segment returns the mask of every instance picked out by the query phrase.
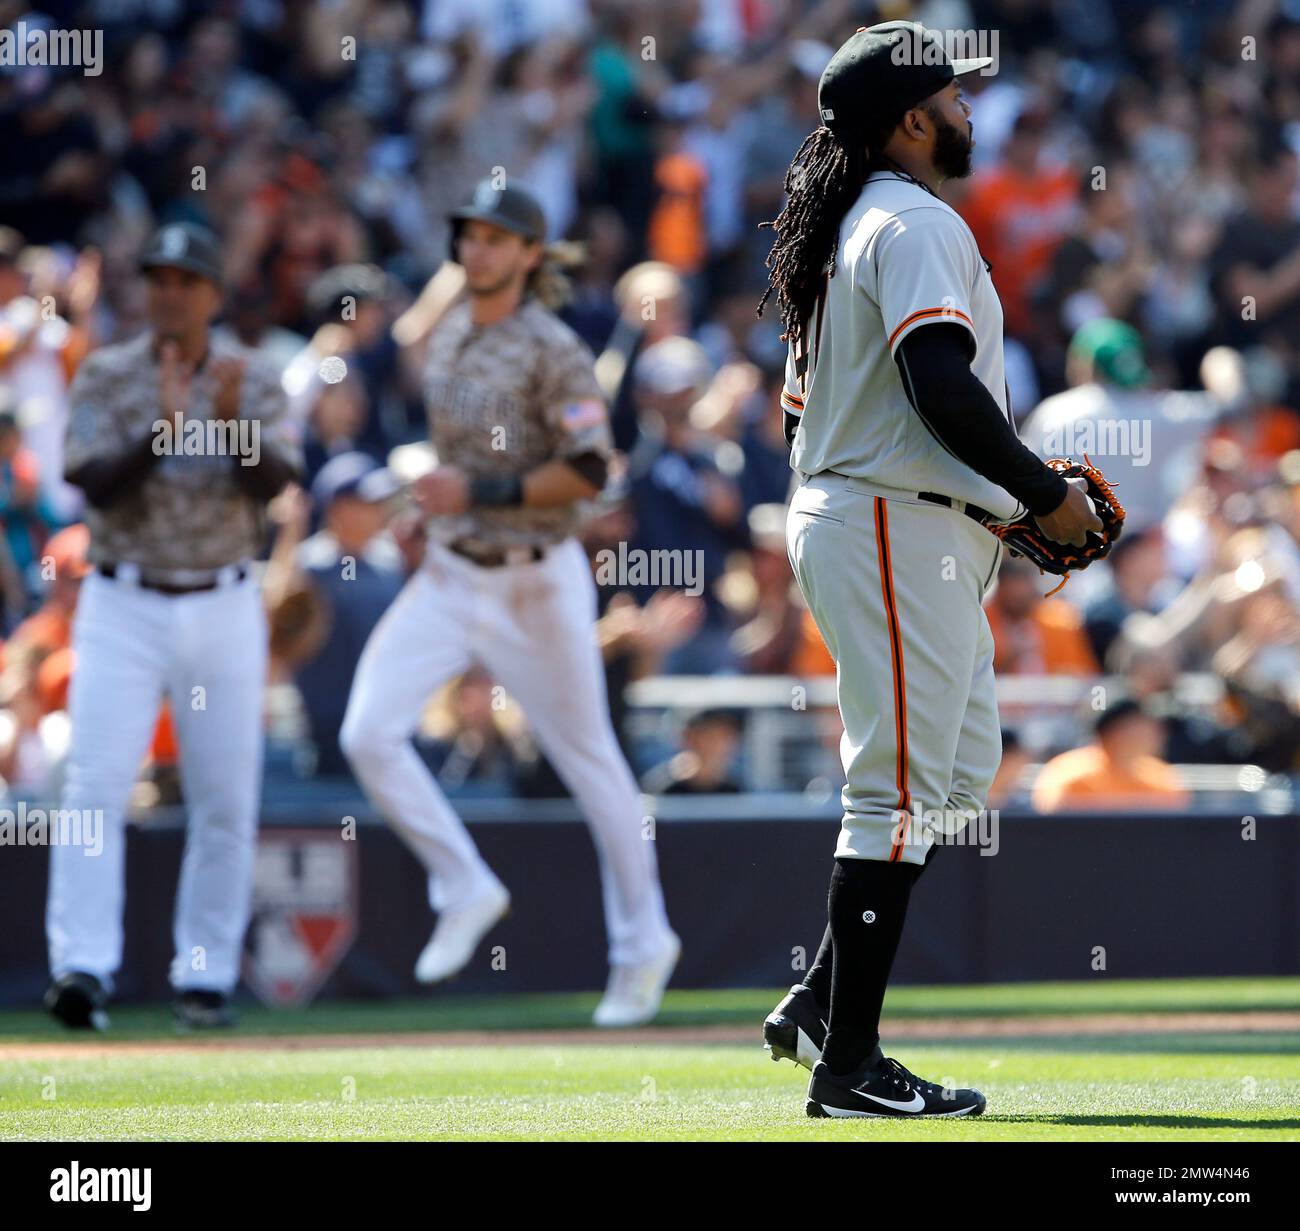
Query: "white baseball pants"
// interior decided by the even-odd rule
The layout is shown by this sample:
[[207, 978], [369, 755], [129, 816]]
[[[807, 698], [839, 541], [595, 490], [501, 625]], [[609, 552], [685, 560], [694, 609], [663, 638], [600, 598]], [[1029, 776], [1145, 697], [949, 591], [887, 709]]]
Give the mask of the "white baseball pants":
[[367, 793], [430, 872], [430, 904], [439, 912], [475, 898], [494, 878], [463, 825], [410, 741], [429, 696], [441, 685], [478, 661], [521, 705], [543, 750], [587, 817], [599, 858], [611, 964], [638, 964], [661, 956], [671, 937], [658, 878], [653, 842], [647, 839], [637, 784], [619, 748], [609, 717], [603, 668], [593, 634], [596, 611], [595, 583], [580, 544], [570, 538], [535, 563], [482, 568], [436, 544], [374, 630], [359, 661], [341, 733], [341, 743]]
[[51, 847], [46, 926], [52, 975], [82, 970], [110, 986], [121, 961], [126, 806], [155, 729], [162, 695], [170, 696], [179, 746], [181, 781], [188, 813], [188, 829], [175, 908], [172, 986], [230, 992], [237, 983], [251, 896], [263, 748], [262, 705], [267, 653], [267, 631], [259, 586], [250, 578], [196, 594], [170, 596], [92, 572], [84, 581], [73, 626], [74, 669], [70, 689], [71, 746], [61, 808], [102, 812], [103, 853], [70, 846]]

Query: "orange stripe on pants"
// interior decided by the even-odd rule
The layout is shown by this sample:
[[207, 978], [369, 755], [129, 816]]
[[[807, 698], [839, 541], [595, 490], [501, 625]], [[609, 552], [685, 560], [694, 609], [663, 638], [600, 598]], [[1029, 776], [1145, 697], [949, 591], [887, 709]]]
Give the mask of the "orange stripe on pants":
[[910, 825], [911, 801], [908, 786], [908, 765], [906, 688], [901, 634], [894, 591], [888, 531], [888, 516], [885, 498], [875, 498], [875, 519], [882, 591], [889, 632], [894, 695], [896, 736], [896, 777], [899, 794], [898, 809], [906, 815], [902, 831], [892, 844], [889, 862], [900, 861]]

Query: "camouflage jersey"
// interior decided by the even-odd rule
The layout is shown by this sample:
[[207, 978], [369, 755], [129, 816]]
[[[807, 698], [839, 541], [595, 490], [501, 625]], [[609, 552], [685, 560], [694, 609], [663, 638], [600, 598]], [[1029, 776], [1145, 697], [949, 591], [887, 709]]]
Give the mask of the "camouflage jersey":
[[[612, 450], [607, 410], [594, 376], [592, 353], [566, 324], [530, 297], [514, 313], [491, 325], [474, 325], [468, 300], [451, 307], [431, 335], [424, 385], [431, 439], [440, 464], [457, 466], [472, 478], [526, 473], [544, 463], [594, 453], [607, 458]], [[480, 551], [555, 544], [573, 534], [583, 519], [580, 503], [546, 508], [477, 508], [462, 516], [433, 518], [430, 534], [442, 542], [463, 544]]]
[[[193, 378], [186, 419], [194, 431], [168, 443], [168, 448], [134, 489], [126, 492], [105, 509], [86, 504], [84, 518], [90, 533], [89, 557], [92, 562], [133, 563], [148, 571], [209, 571], [259, 555], [263, 545], [263, 505], [235, 481], [240, 455], [271, 449], [297, 464], [298, 457], [278, 372], [263, 357], [210, 335], [210, 356]], [[156, 432], [163, 419], [160, 398], [160, 367], [153, 350], [151, 333], [145, 332], [132, 340], [94, 350], [80, 365], [71, 388], [64, 472], [70, 473], [91, 459], [113, 455]], [[215, 390], [211, 359], [225, 354], [243, 357], [246, 362], [241, 383], [239, 425], [223, 435], [206, 430]]]

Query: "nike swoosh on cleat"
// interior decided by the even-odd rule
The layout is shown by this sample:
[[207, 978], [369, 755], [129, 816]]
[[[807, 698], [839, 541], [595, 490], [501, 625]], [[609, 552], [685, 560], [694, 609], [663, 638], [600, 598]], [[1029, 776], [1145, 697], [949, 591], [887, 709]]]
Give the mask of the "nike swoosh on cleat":
[[888, 1099], [854, 1090], [853, 1093], [858, 1094], [860, 1098], [868, 1099], [883, 1106], [905, 1113], [916, 1113], [922, 1111], [926, 1105], [921, 1093], [913, 1091], [912, 1099], [906, 1102]]

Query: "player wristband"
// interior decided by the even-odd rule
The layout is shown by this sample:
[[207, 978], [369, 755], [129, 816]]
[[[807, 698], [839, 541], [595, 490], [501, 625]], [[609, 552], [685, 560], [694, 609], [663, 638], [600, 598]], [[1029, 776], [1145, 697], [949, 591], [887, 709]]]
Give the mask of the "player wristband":
[[514, 474], [503, 476], [484, 476], [473, 478], [470, 483], [470, 502], [476, 506], [518, 507], [523, 504], [523, 484], [521, 475]]

